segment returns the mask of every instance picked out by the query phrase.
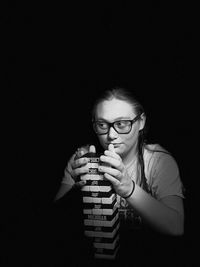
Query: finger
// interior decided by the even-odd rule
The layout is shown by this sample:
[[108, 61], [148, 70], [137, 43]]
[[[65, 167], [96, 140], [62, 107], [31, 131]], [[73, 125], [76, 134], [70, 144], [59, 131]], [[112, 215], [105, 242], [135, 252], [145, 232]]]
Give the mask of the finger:
[[86, 181], [78, 181], [80, 182], [76, 182], [74, 185], [75, 187], [79, 188], [83, 187], [86, 183]]
[[77, 157], [80, 157], [89, 152], [89, 145], [84, 145], [86, 146], [83, 146], [77, 149], [76, 153]]
[[106, 163], [106, 165], [108, 165], [117, 169], [121, 171], [123, 170], [123, 167], [122, 162], [117, 159], [102, 155], [100, 158], [101, 162]]
[[87, 157], [82, 157], [84, 158], [79, 158], [71, 163], [72, 169], [74, 169], [78, 168], [87, 164], [89, 160]]
[[76, 153], [76, 158], [75, 159], [82, 157], [85, 153], [83, 149], [79, 148]]
[[118, 180], [109, 174], [107, 173], [105, 173], [104, 176], [105, 179], [110, 181], [113, 185], [113, 186], [117, 187], [120, 183]]
[[74, 169], [73, 172], [75, 176], [79, 176], [85, 174], [89, 172], [89, 169], [87, 165], [86, 166]]
[[94, 145], [90, 145], [89, 150], [89, 152], [94, 153], [96, 153], [96, 149]]
[[109, 150], [115, 152], [115, 149], [113, 144], [109, 144], [108, 149]]
[[105, 166], [99, 166], [99, 169], [98, 167], [99, 172], [106, 173], [116, 178], [116, 179], [120, 179], [121, 177], [121, 172], [117, 169]]

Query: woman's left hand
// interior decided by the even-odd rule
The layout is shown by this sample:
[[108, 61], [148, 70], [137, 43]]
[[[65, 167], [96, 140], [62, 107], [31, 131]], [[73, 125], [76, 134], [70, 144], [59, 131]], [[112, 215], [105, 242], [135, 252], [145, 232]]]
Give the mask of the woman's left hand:
[[104, 173], [104, 177], [111, 182], [116, 193], [122, 197], [125, 197], [130, 194], [131, 191], [133, 186], [132, 181], [128, 174], [125, 166], [121, 158], [115, 151], [114, 147], [111, 143], [108, 147], [108, 148], [109, 149], [104, 151], [104, 155], [100, 156], [100, 162], [104, 163], [109, 166], [100, 165], [99, 167], [99, 171], [103, 173]]

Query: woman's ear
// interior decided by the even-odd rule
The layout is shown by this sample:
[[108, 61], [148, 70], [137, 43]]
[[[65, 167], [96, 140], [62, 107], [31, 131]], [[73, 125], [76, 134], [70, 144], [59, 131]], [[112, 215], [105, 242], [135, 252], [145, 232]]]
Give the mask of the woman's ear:
[[146, 122], [146, 117], [145, 113], [142, 113], [140, 117], [139, 124], [140, 122], [139, 129], [139, 130], [143, 130]]

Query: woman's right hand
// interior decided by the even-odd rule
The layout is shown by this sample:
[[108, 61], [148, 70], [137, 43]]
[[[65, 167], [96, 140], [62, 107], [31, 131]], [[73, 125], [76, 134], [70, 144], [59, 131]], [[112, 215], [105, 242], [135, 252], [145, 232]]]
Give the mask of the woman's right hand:
[[79, 176], [87, 173], [88, 171], [87, 162], [88, 164], [88, 158], [86, 157], [81, 157], [85, 154], [89, 152], [91, 152], [95, 153], [96, 151], [96, 150], [95, 146], [91, 145], [89, 145], [82, 147], [77, 149], [77, 150], [72, 156], [69, 161], [68, 161], [66, 169], [65, 167], [65, 172], [69, 173], [75, 182], [75, 185], [78, 186], [83, 186], [85, 183], [85, 181], [77, 181]]

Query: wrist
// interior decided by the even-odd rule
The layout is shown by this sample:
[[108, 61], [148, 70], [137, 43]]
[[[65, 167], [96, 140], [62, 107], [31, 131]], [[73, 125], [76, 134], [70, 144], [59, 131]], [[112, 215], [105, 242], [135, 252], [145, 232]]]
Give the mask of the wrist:
[[131, 198], [131, 196], [133, 193], [135, 189], [135, 183], [132, 179], [132, 188], [129, 194], [123, 197], [124, 199], [128, 199], [130, 196]]

